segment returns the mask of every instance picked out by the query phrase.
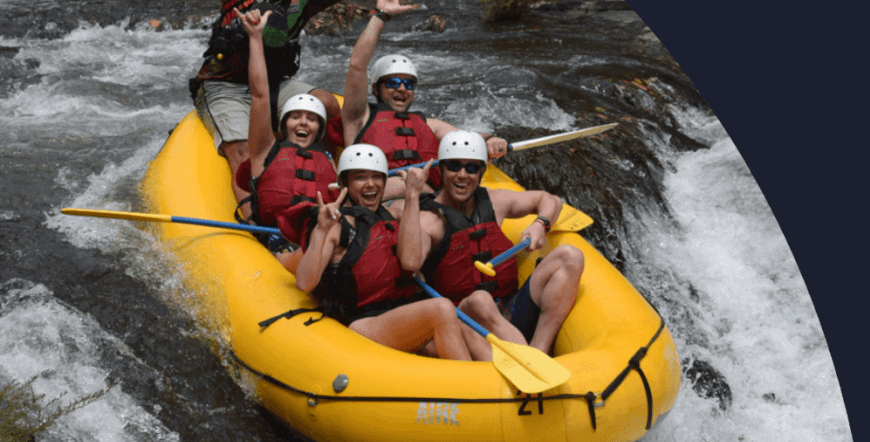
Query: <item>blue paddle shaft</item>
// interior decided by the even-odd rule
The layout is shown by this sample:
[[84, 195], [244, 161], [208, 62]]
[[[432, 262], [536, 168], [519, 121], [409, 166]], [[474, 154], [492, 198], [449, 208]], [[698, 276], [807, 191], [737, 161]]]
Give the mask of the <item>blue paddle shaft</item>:
[[531, 239], [527, 237], [527, 238], [522, 241], [489, 261], [490, 264], [494, 267], [498, 265], [502, 262], [511, 257], [523, 249], [530, 245]]
[[[423, 168], [428, 162], [417, 163], [410, 165], [400, 167], [393, 169], [388, 170], [388, 177], [397, 176], [399, 171], [407, 170], [411, 168]], [[437, 166], [439, 160], [433, 160], [433, 167]]]
[[[488, 331], [468, 316], [463, 312], [457, 308], [454, 308], [460, 320], [480, 334], [484, 337], [488, 336], [491, 333]], [[434, 298], [439, 298], [443, 297], [431, 287], [416, 276], [414, 278], [419, 286], [430, 296]]]
[[171, 219], [174, 222], [212, 227], [225, 228], [229, 229], [246, 231], [254, 233], [275, 234], [281, 234], [280, 229], [276, 228], [259, 226], [217, 221], [207, 220], [203, 219], [172, 216]]

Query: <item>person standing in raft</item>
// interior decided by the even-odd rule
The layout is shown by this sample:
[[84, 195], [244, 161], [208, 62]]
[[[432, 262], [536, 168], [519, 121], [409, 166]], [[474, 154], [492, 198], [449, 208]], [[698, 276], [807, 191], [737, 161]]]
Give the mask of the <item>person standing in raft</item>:
[[[472, 360], [464, 339], [461, 323], [451, 302], [444, 298], [421, 299], [410, 272], [403, 268], [404, 259], [419, 253], [420, 234], [415, 244], [399, 240], [399, 234], [405, 229], [381, 203], [388, 171], [386, 158], [379, 148], [364, 143], [346, 147], [339, 160], [339, 180], [343, 186], [338, 201], [326, 204], [320, 199], [315, 225], [308, 229], [308, 240], [304, 242], [305, 252], [296, 271], [296, 287], [305, 292], [318, 288], [323, 292], [322, 301], [327, 306], [327, 312], [354, 331], [378, 343], [404, 351], [416, 351], [431, 341], [440, 356], [447, 359]], [[408, 187], [421, 189], [429, 167], [404, 174]]]
[[[293, 95], [283, 106], [279, 120], [279, 128], [284, 140], [277, 140], [272, 132], [269, 86], [263, 43], [263, 33], [272, 11], [262, 13], [255, 9], [241, 16], [243, 25], [249, 36], [249, 47], [248, 77], [250, 81], [251, 102], [248, 135], [250, 158], [241, 164], [236, 173], [236, 185], [251, 195], [242, 201], [250, 200], [251, 221], [263, 226], [277, 226], [282, 210], [300, 203], [314, 204], [319, 191], [326, 202], [335, 202], [339, 190], [329, 191], [328, 185], [337, 181], [335, 165], [330, 155], [319, 142], [324, 136], [326, 125], [326, 111], [320, 100], [309, 94]], [[281, 252], [276, 256], [288, 270], [293, 271], [302, 254], [300, 249], [293, 252]], [[301, 237], [286, 237], [291, 243], [300, 244]]]
[[[299, 69], [301, 49], [298, 39], [306, 23], [322, 10], [340, 1], [338, 0], [222, 0], [220, 16], [213, 26], [213, 30], [202, 66], [195, 78], [190, 79], [190, 91], [201, 119], [212, 136], [219, 154], [227, 158], [233, 175], [242, 163], [249, 158], [248, 134], [251, 100], [248, 75], [249, 42], [238, 12], [260, 11], [261, 15], [271, 10], [263, 35], [270, 101], [272, 130], [278, 132], [278, 111], [290, 97], [305, 92], [317, 97], [326, 108], [326, 121], [340, 113], [340, 106], [333, 94], [292, 78]], [[233, 181], [231, 185], [238, 202], [249, 194]], [[247, 205], [242, 205], [243, 217], [251, 215]]]
[[[518, 218], [537, 213], [537, 219], [523, 231], [520, 239], [531, 238], [529, 250], [538, 250], [544, 246], [551, 220], [558, 219], [562, 204], [560, 198], [543, 191], [517, 191], [481, 187], [480, 183], [487, 166], [487, 147], [482, 137], [474, 132], [459, 130], [448, 134], [441, 140], [439, 148], [439, 165], [443, 178], [443, 190], [434, 195], [424, 195], [418, 205], [412, 196], [391, 206], [394, 211], [401, 211], [401, 221], [405, 224], [405, 216], [419, 217], [419, 222], [406, 223], [409, 229], [419, 225], [422, 232], [410, 232], [409, 235], [423, 234], [419, 255], [408, 261], [407, 270], [421, 270], [428, 283], [444, 297], [452, 300], [463, 311], [501, 339], [520, 344], [527, 344], [549, 354], [557, 333], [575, 302], [585, 259], [580, 250], [570, 245], [562, 245], [549, 252], [537, 266], [522, 287], [518, 288], [516, 259], [512, 258], [495, 267], [495, 278], [483, 274], [474, 267], [474, 260], [485, 262], [514, 246], [499, 228], [505, 218]], [[474, 360], [492, 360], [491, 346], [478, 335], [467, 329], [466, 338]]]
[[[407, 57], [400, 55], [388, 55], [377, 60], [373, 67], [371, 90], [378, 104], [367, 103], [368, 78], [366, 71], [386, 23], [393, 16], [415, 8], [410, 5], [400, 5], [398, 0], [377, 0], [378, 11], [373, 16], [357, 41], [352, 52], [344, 92], [344, 101], [340, 119], [330, 120], [326, 135], [332, 144], [344, 146], [360, 142], [375, 145], [385, 151], [390, 169], [423, 162], [437, 157], [439, 139], [456, 128], [441, 120], [430, 118], [419, 112], [408, 112], [414, 100], [418, 77], [415, 67]], [[507, 141], [488, 134], [487, 146], [491, 157], [496, 158], [504, 155], [507, 151]], [[402, 197], [404, 189], [403, 181], [398, 177], [391, 177], [387, 183], [384, 199], [389, 200]], [[440, 174], [438, 169], [432, 168], [426, 189], [429, 193], [436, 188], [440, 188]]]

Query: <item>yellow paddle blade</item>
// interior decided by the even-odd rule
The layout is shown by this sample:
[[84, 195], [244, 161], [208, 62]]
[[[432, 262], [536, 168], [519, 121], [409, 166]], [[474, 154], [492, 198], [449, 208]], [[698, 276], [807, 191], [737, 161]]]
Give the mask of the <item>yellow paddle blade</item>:
[[172, 222], [172, 215], [150, 214], [102, 210], [68, 208], [64, 208], [60, 210], [63, 214], [70, 215], [108, 218], [141, 221]]
[[491, 263], [483, 263], [479, 261], [474, 261], [474, 265], [480, 272], [485, 274], [493, 278], [496, 274]]
[[537, 349], [531, 347], [503, 341], [491, 333], [485, 337], [492, 345], [493, 363], [502, 375], [510, 381], [521, 391], [525, 393], [539, 393], [554, 388], [567, 382], [571, 376], [571, 372], [549, 356]]
[[577, 232], [587, 227], [593, 223], [593, 219], [581, 211], [566, 204], [563, 204], [561, 212], [558, 219], [551, 229], [551, 232]]

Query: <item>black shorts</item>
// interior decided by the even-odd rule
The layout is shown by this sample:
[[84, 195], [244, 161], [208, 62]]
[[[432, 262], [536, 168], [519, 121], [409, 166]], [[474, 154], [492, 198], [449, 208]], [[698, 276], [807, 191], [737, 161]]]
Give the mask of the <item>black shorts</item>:
[[519, 329], [529, 343], [534, 334], [540, 315], [540, 308], [532, 301], [530, 293], [530, 280], [530, 276], [515, 294], [496, 299], [496, 302], [502, 315], [513, 325]]

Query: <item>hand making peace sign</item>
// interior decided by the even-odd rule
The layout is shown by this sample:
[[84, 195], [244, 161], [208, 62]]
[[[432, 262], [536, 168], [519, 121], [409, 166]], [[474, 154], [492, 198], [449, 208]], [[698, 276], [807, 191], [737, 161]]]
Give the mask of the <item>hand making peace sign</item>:
[[341, 216], [341, 214], [338, 210], [347, 193], [347, 187], [343, 187], [336, 201], [328, 204], [324, 204], [321, 193], [317, 191], [317, 201], [320, 208], [318, 213], [317, 226], [327, 232], [337, 223]]

